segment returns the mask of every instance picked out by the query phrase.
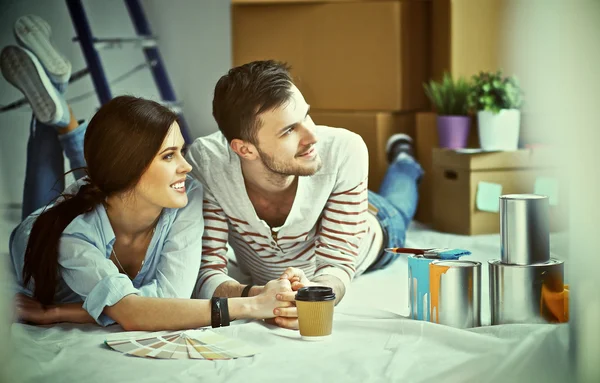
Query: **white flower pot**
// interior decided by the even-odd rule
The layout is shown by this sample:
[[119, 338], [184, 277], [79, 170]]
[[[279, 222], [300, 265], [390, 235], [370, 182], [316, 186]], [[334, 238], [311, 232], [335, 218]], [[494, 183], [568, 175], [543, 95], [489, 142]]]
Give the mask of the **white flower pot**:
[[477, 115], [478, 119], [478, 130], [481, 149], [488, 151], [510, 151], [517, 150], [518, 146], [520, 126], [520, 110], [516, 109], [502, 109], [496, 114], [490, 111], [478, 111]]

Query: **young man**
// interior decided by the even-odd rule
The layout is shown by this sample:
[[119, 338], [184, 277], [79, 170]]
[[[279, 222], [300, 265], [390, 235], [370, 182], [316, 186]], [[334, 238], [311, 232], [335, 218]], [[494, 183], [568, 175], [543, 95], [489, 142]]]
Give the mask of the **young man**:
[[[296, 288], [310, 284], [327, 285], [334, 289], [337, 301], [341, 300], [351, 280], [365, 271], [385, 267], [396, 257], [383, 252], [383, 248], [402, 246], [407, 228], [414, 214], [417, 203], [417, 182], [423, 171], [412, 157], [411, 138], [405, 135], [394, 135], [388, 143], [388, 153], [391, 163], [378, 195], [367, 190], [368, 168], [368, 151], [361, 137], [345, 129], [316, 126], [309, 115], [309, 106], [293, 82], [285, 65], [274, 61], [256, 61], [230, 70], [216, 85], [213, 103], [213, 114], [221, 131], [198, 139], [191, 146], [188, 158], [194, 169], [192, 174], [205, 185], [203, 255], [195, 293], [197, 298], [209, 298], [213, 296], [234, 297], [259, 294], [266, 282], [283, 275], [299, 277]], [[253, 285], [244, 286], [227, 275], [227, 242], [232, 246], [241, 269], [252, 277]], [[283, 327], [297, 328], [295, 307], [277, 312], [276, 323]], [[293, 292], [281, 298], [293, 301]]]

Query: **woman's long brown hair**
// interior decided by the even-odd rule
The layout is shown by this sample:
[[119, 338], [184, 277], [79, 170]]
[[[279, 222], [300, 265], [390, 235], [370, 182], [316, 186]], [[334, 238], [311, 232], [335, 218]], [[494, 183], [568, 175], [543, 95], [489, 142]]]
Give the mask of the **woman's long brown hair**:
[[131, 190], [137, 183], [154, 158], [177, 116], [167, 108], [155, 102], [130, 96], [120, 96], [113, 99], [100, 108], [88, 125], [84, 141], [84, 154], [87, 165], [88, 183], [82, 186], [75, 195], [62, 195], [63, 199], [47, 209], [37, 217], [30, 234], [24, 258], [23, 278], [25, 287], [32, 279], [34, 284], [33, 296], [43, 304], [53, 303], [59, 272], [59, 254], [60, 238], [64, 230], [77, 216], [91, 211], [112, 194]]

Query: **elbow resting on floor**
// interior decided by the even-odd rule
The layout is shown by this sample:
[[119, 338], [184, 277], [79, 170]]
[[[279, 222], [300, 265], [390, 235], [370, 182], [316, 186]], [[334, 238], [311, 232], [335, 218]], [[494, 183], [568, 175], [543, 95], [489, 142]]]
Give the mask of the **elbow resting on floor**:
[[153, 330], [148, 325], [149, 323], [141, 318], [142, 314], [139, 309], [138, 301], [139, 297], [135, 295], [130, 295], [123, 298], [118, 302], [112, 306], [106, 306], [103, 312], [117, 322], [125, 331], [149, 331]]

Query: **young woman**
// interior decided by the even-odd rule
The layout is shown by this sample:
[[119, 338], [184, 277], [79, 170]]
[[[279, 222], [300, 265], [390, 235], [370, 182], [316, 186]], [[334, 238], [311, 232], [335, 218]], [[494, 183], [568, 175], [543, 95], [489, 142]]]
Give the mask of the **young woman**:
[[[187, 176], [191, 168], [184, 158], [184, 141], [174, 113], [157, 103], [129, 96], [118, 97], [103, 106], [88, 124], [77, 125], [61, 95], [48, 76], [49, 70], [32, 50], [9, 46], [3, 51], [0, 61], [5, 78], [23, 92], [33, 106], [35, 130], [54, 129], [71, 163], [87, 163], [87, 176], [78, 180], [55, 202], [32, 213], [13, 231], [10, 241], [10, 253], [18, 297], [18, 313], [21, 319], [41, 324], [60, 322], [96, 322], [102, 326], [118, 322], [125, 330], [174, 330], [212, 325], [227, 325], [230, 319], [253, 318], [258, 319], [273, 318], [275, 308], [289, 307], [292, 303], [276, 301], [277, 293], [291, 291], [290, 282], [284, 279], [269, 282], [263, 292], [255, 297], [205, 300], [190, 300], [200, 266], [203, 225], [202, 212], [202, 186]], [[75, 158], [82, 153], [76, 148], [82, 137], [85, 159]]]

